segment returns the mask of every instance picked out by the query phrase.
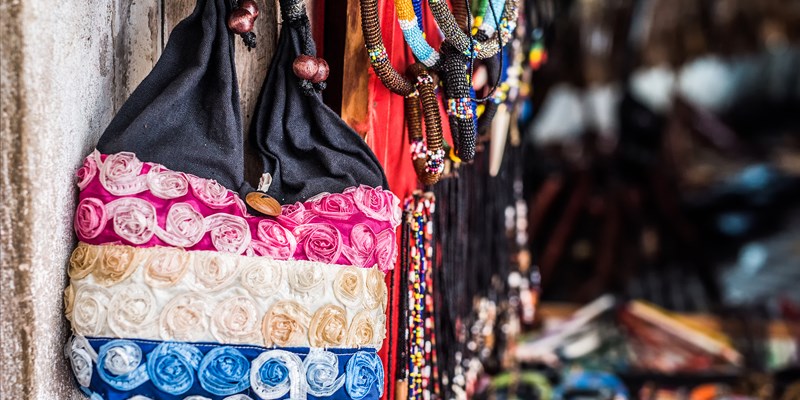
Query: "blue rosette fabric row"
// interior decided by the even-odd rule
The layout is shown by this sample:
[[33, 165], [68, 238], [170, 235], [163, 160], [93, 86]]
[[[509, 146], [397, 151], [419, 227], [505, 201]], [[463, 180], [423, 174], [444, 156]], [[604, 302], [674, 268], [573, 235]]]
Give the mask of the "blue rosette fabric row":
[[247, 346], [101, 338], [89, 338], [74, 336], [66, 345], [65, 351], [81, 388], [91, 399], [122, 400], [168, 399], [211, 400], [278, 399], [376, 399], [383, 395], [384, 376], [382, 363], [374, 349], [270, 348]]

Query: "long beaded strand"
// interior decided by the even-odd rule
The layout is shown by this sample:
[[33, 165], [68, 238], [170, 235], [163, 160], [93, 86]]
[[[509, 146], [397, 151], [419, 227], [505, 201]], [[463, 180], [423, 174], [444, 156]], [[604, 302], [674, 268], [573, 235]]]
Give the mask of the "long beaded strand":
[[427, 196], [421, 199], [419, 193], [406, 199], [405, 207], [410, 216], [409, 227], [411, 235], [411, 243], [408, 254], [410, 265], [408, 277], [409, 315], [408, 324], [408, 334], [410, 346], [408, 364], [409, 376], [409, 399], [430, 398], [429, 386], [430, 372], [428, 361], [430, 357], [430, 342], [426, 343], [426, 318], [427, 277], [428, 271], [431, 261], [432, 250], [431, 246], [432, 238], [428, 232], [432, 232], [431, 223], [431, 215], [434, 205], [433, 199]]

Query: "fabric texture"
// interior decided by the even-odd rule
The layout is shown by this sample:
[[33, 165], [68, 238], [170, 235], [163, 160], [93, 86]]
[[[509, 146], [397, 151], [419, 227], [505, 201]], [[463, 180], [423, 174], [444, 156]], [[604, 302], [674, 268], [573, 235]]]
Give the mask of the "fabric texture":
[[377, 400], [383, 394], [384, 374], [382, 365], [373, 349], [327, 349], [291, 348], [273, 349], [255, 346], [226, 346], [210, 343], [183, 343], [141, 340], [125, 340], [76, 336], [67, 343], [65, 354], [83, 391], [92, 399], [119, 400], [180, 400], [310, 399]]
[[164, 246], [182, 247], [191, 250], [211, 250], [251, 256], [266, 256], [277, 259], [309, 260], [323, 263], [371, 267], [377, 263], [383, 272], [392, 268], [396, 258], [395, 229], [400, 223], [399, 200], [389, 191], [362, 186], [347, 188], [341, 193], [321, 193], [303, 203], [284, 205], [278, 217], [259, 217], [248, 214], [242, 200], [235, 194], [211, 180], [170, 170], [159, 164], [142, 162], [132, 153], [124, 152], [108, 155], [95, 152], [86, 158], [83, 167], [77, 171], [80, 192], [74, 226], [79, 240], [92, 244], [122, 243], [141, 247]]
[[313, 41], [303, 33], [310, 30], [302, 1], [281, 0], [281, 8], [284, 21], [277, 49], [261, 93], [251, 131], [251, 137], [261, 154], [265, 173], [272, 174], [272, 183], [267, 193], [283, 204], [304, 201], [322, 192], [340, 193], [346, 188], [361, 185], [388, 189], [387, 181], [380, 163], [364, 140], [333, 111], [324, 104], [319, 93], [306, 96], [300, 86], [300, 79], [293, 74], [292, 65], [296, 57], [302, 53], [313, 56], [315, 52]]
[[387, 292], [383, 273], [377, 269], [330, 265], [305, 261], [284, 261], [261, 257], [247, 257], [218, 252], [200, 251], [188, 252], [179, 248], [163, 247], [143, 248], [115, 245], [96, 246], [80, 243], [70, 259], [70, 284], [64, 292], [65, 314], [75, 334], [92, 336], [292, 347], [296, 346], [336, 348], [380, 346], [385, 336], [385, 311]]
[[244, 157], [240, 100], [234, 63], [234, 37], [226, 27], [229, 0], [198, 0], [194, 12], [175, 27], [161, 56], [154, 68], [122, 106], [100, 139], [97, 148], [107, 154], [127, 151], [136, 153], [142, 160], [162, 164], [168, 168], [215, 180], [228, 189], [245, 194], [253, 189], [244, 182]]

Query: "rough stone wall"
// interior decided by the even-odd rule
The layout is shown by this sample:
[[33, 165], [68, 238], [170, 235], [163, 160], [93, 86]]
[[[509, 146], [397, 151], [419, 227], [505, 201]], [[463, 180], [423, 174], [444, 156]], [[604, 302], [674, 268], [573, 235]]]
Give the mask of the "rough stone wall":
[[[50, 0], [0, 0], [0, 164], [0, 354], [0, 391], [2, 399], [83, 399], [75, 388], [61, 347], [70, 331], [63, 314], [62, 292], [66, 284], [67, 261], [75, 242], [72, 224], [76, 193], [73, 176], [116, 110], [154, 65], [172, 27], [194, 7], [194, 0], [87, 0], [54, 2]], [[277, 29], [275, 3], [264, 6], [258, 21], [259, 47], [250, 54], [237, 44], [237, 65], [247, 126], [275, 44]]]

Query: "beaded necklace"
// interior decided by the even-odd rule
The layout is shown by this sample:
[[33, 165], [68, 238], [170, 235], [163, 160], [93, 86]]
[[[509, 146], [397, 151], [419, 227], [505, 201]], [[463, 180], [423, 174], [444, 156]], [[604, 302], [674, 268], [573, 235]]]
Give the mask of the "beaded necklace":
[[429, 45], [424, 36], [421, 15], [422, 17], [421, 1], [413, 5], [411, 0], [394, 0], [394, 4], [397, 12], [397, 18], [406, 42], [411, 49], [413, 53], [425, 66], [436, 69], [441, 57], [439, 53]]
[[407, 301], [408, 309], [406, 335], [408, 346], [407, 370], [409, 383], [408, 390], [408, 399], [431, 399], [431, 385], [434, 388], [434, 393], [438, 393], [438, 386], [430, 380], [436, 381], [439, 374], [435, 362], [436, 355], [433, 350], [435, 345], [433, 311], [433, 277], [431, 269], [433, 262], [433, 222], [432, 215], [435, 210], [435, 201], [433, 195], [423, 195], [418, 192], [406, 199], [404, 207], [406, 211], [406, 226], [410, 235], [408, 247], [404, 248], [404, 257], [409, 261], [407, 273], [408, 296]]
[[[412, 159], [419, 180], [427, 184], [432, 184], [438, 181], [443, 169], [443, 160], [441, 119], [436, 99], [434, 83], [423, 64], [413, 64], [409, 70], [415, 81], [410, 81], [393, 68], [389, 60], [381, 35], [380, 21], [378, 15], [377, 0], [361, 0], [360, 5], [364, 38], [371, 65], [376, 74], [385, 86], [394, 93], [404, 96], [405, 112], [409, 129], [409, 139], [412, 143]], [[427, 145], [422, 141], [421, 126], [422, 115], [424, 117]], [[424, 160], [424, 167], [419, 160]]]

